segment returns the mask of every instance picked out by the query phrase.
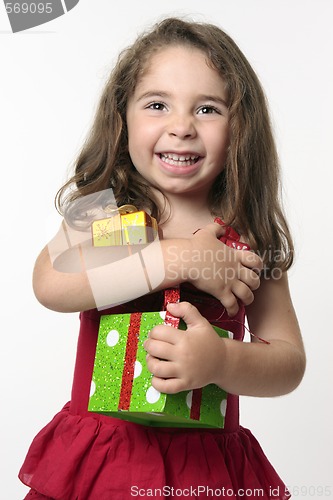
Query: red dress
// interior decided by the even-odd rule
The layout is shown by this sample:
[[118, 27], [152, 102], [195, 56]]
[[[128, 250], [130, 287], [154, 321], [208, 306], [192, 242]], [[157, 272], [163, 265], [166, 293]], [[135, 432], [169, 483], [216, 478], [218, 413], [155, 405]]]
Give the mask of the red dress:
[[[160, 311], [164, 293], [159, 292], [102, 312], [92, 310], [81, 312], [81, 323], [71, 400], [34, 439], [19, 474], [21, 481], [33, 489], [26, 498], [47, 498], [63, 500], [128, 500], [133, 497], [146, 498], [212, 498], [216, 497], [240, 499], [246, 498], [279, 499], [291, 498], [285, 486], [268, 460], [251, 432], [239, 425], [239, 401], [236, 395], [228, 395], [225, 423], [225, 429], [182, 429], [149, 427], [93, 413], [87, 411], [99, 322], [101, 314], [138, 311]], [[233, 332], [235, 340], [243, 341], [244, 333], [244, 307], [234, 319], [229, 319], [219, 301], [189, 285], [182, 285], [181, 290], [181, 300], [191, 301], [212, 324]]]

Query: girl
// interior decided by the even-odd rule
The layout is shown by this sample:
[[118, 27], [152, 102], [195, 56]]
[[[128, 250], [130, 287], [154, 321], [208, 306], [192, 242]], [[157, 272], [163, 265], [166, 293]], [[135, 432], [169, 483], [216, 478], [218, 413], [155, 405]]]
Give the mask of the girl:
[[[146, 264], [152, 282], [162, 254], [163, 277], [149, 291], [139, 283], [139, 270], [131, 269], [131, 281], [119, 292], [120, 282], [114, 265], [103, 265], [103, 280], [89, 271], [97, 267], [96, 259], [87, 271], [73, 266], [76, 256], [61, 250], [60, 235], [40, 253], [34, 269], [34, 290], [41, 303], [52, 309], [62, 311], [81, 311], [81, 324], [71, 400], [35, 438], [20, 472], [20, 479], [32, 489], [26, 498], [99, 500], [177, 496], [182, 497], [289, 498], [289, 493], [250, 432], [238, 424], [238, 395], [275, 396], [290, 392], [298, 386], [304, 373], [305, 357], [300, 332], [289, 293], [286, 272], [292, 264], [293, 248], [289, 230], [278, 201], [278, 163], [264, 95], [255, 73], [235, 43], [216, 26], [170, 18], [161, 22], [122, 53], [105, 87], [91, 133], [77, 161], [75, 173], [58, 194], [57, 203], [67, 221], [77, 217], [81, 201], [96, 193], [112, 188], [118, 206], [130, 203], [151, 213], [158, 221], [163, 239], [152, 246]], [[88, 401], [100, 315], [109, 313], [160, 310], [164, 288], [180, 285], [181, 302], [168, 305], [169, 312], [187, 323], [186, 333], [165, 325], [153, 327], [146, 342], [147, 365], [153, 376], [153, 386], [159, 391], [172, 394], [214, 383], [229, 392], [224, 429], [198, 429], [152, 428], [88, 412]], [[230, 233], [230, 225], [255, 252], [230, 248], [218, 239]], [[233, 340], [216, 336], [211, 323], [233, 332]], [[251, 342], [243, 343], [245, 311], [250, 330], [256, 333]], [[112, 253], [109, 247], [103, 255], [90, 248], [85, 258], [101, 259]], [[126, 270], [119, 259], [120, 276]], [[207, 249], [213, 258], [205, 259]]]

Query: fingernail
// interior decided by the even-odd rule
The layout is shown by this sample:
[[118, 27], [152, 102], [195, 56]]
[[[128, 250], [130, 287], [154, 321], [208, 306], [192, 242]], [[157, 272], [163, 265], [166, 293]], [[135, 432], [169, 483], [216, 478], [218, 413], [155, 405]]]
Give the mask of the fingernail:
[[224, 226], [225, 224], [223, 220], [218, 217], [217, 216], [214, 220], [214, 222]]

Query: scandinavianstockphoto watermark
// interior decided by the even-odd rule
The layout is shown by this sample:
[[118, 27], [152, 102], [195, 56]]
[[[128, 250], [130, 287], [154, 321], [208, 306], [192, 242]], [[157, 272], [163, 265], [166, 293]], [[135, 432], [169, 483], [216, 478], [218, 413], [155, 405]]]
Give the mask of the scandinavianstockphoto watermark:
[[18, 0], [10, 1], [4, 0], [4, 4], [13, 33], [20, 32], [49, 22], [65, 14], [75, 7], [79, 2], [79, 0], [30, 0], [26, 1]]
[[[168, 275], [173, 279], [185, 279], [196, 280], [200, 278], [206, 280], [219, 278], [225, 282], [233, 279], [238, 276], [238, 268], [232, 264], [237, 264], [237, 251], [233, 251], [226, 253], [224, 245], [220, 250], [205, 249], [201, 250], [193, 248], [181, 250], [176, 246], [171, 246], [167, 249], [168, 263]], [[248, 255], [248, 263], [251, 264], [251, 255], [255, 260], [257, 255], [265, 262], [263, 269], [259, 270], [255, 268], [252, 269], [259, 274], [261, 279], [270, 279], [277, 280], [281, 278], [283, 273], [281, 265], [285, 258], [284, 252], [269, 248], [262, 254], [257, 254], [250, 252]]]

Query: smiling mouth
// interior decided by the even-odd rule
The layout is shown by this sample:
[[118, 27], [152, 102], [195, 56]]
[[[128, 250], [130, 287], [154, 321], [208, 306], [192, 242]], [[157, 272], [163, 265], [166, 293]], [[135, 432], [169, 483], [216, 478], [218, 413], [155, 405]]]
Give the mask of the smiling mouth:
[[179, 155], [172, 153], [166, 154], [168, 153], [161, 153], [159, 155], [162, 161], [170, 165], [175, 166], [189, 166], [193, 165], [199, 160], [200, 156], [196, 155]]

